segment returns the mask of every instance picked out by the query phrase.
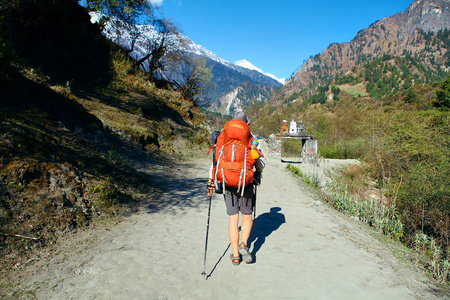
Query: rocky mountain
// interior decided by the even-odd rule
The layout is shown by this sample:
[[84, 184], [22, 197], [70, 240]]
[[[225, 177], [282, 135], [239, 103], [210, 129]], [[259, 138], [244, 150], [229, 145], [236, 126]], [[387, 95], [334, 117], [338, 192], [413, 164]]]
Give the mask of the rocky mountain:
[[211, 51], [202, 46], [195, 43], [189, 38], [185, 36], [180, 36], [179, 39], [184, 41], [182, 42], [179, 47], [186, 51], [197, 55], [225, 66], [230, 69], [249, 77], [252, 81], [268, 85], [280, 86], [284, 83], [284, 79], [279, 79], [270, 73], [266, 73], [254, 65], [250, 62], [244, 59], [238, 61], [234, 63], [231, 63], [221, 58], [217, 55]]
[[206, 57], [207, 64], [210, 68], [213, 76], [212, 80], [214, 87], [205, 94], [200, 104], [212, 111], [227, 115], [232, 113], [235, 110], [242, 110], [253, 100], [264, 102], [268, 101], [271, 97], [273, 88], [280, 87], [281, 83], [255, 70], [252, 70], [229, 63], [224, 64]]
[[[447, 28], [450, 28], [450, 0], [416, 0], [405, 11], [378, 21], [358, 33], [350, 43], [332, 43], [323, 53], [310, 57], [294, 76], [283, 86], [283, 92], [289, 97], [295, 93], [307, 97], [315, 93], [318, 87], [326, 85], [333, 81], [343, 77], [357, 76], [358, 72], [355, 67], [361, 66], [375, 60], [380, 59], [389, 62], [393, 57], [408, 58], [407, 66], [412, 74], [418, 74], [417, 80], [427, 80], [425, 73], [432, 74], [428, 76], [438, 76], [449, 70], [450, 46]], [[403, 74], [398, 62], [391, 62], [398, 65], [399, 72]]]
[[[274, 75], [265, 73], [260, 69], [254, 66], [246, 60], [242, 60], [237, 64], [230, 63], [204, 47], [193, 42], [190, 38], [180, 34], [173, 34], [163, 38], [169, 40], [168, 44], [171, 51], [195, 58], [205, 59], [207, 66], [211, 69], [212, 77], [212, 87], [198, 101], [200, 105], [210, 110], [219, 112], [223, 114], [229, 114], [234, 110], [238, 108], [243, 109], [247, 103], [254, 99], [261, 101], [267, 101], [271, 96], [271, 89], [282, 86], [283, 80], [277, 79]], [[157, 41], [162, 38], [156, 32], [153, 26], [149, 25], [137, 25], [138, 32], [132, 32], [125, 29], [118, 30], [111, 21], [104, 28], [103, 33], [112, 41], [126, 49], [134, 49], [128, 54], [138, 61], [148, 53], [149, 41]], [[167, 70], [159, 76], [170, 80], [180, 75], [173, 70]], [[102, 17], [96, 13], [91, 13], [91, 22], [96, 22]], [[144, 70], [148, 64], [144, 62]], [[133, 45], [133, 35], [136, 41]]]
[[244, 110], [250, 103], [254, 101], [261, 102], [267, 102], [271, 97], [273, 93], [273, 88], [269, 86], [256, 83], [248, 81], [244, 81], [232, 90], [223, 96], [221, 96], [218, 100], [211, 103], [209, 107], [211, 111], [215, 111], [224, 115], [233, 115], [233, 112], [239, 110]]

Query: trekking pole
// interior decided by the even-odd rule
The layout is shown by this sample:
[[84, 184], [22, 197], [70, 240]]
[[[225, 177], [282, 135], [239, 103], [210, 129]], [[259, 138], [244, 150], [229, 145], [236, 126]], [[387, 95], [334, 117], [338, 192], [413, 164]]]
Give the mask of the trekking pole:
[[253, 234], [255, 234], [255, 222], [254, 222], [256, 218], [256, 196], [257, 188], [257, 184], [255, 184], [254, 187], [253, 204]]
[[206, 262], [207, 248], [209, 229], [210, 215], [211, 207], [212, 197], [214, 190], [209, 188], [209, 183], [208, 186], [208, 195], [209, 199], [208, 216], [207, 221], [206, 238], [205, 245], [204, 264], [204, 269], [202, 273], [202, 275], [206, 275], [205, 268], [206, 270]]
[[[252, 199], [253, 201], [253, 221], [257, 220], [256, 219], [256, 210], [257, 186], [261, 184], [261, 179], [262, 175], [260, 172], [256, 172], [258, 173], [255, 173], [254, 184], [254, 191]], [[253, 234], [255, 234], [255, 222], [253, 222]]]

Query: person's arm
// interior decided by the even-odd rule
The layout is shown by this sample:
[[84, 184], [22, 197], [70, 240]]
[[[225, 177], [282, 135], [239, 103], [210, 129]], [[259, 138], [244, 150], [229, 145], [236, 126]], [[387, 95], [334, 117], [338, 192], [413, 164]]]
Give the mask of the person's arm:
[[261, 155], [259, 158], [255, 160], [255, 164], [254, 165], [256, 169], [256, 172], [262, 173], [263, 170], [265, 166], [264, 158]]
[[209, 172], [209, 177], [207, 185], [208, 195], [210, 197], [211, 197], [215, 189], [215, 187], [213, 178], [213, 174], [214, 168], [213, 163], [212, 161]]
[[209, 179], [213, 179], [214, 178], [213, 175], [213, 166], [214, 168], [213, 163], [212, 161], [209, 172]]

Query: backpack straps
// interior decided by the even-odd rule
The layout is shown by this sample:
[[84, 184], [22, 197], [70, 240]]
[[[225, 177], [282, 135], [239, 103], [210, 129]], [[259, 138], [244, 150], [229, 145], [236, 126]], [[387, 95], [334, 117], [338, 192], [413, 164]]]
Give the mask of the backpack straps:
[[[215, 185], [217, 189], [218, 187], [218, 182], [217, 178], [218, 178], [219, 167], [218, 167], [220, 163], [221, 159], [223, 155], [223, 145], [221, 149], [219, 149], [219, 156], [217, 161], [216, 164], [217, 165], [215, 174], [214, 179]], [[223, 185], [224, 188], [225, 186], [225, 176], [223, 174], [223, 170], [222, 168]]]
[[248, 149], [246, 146], [245, 150], [245, 154], [244, 167], [244, 175], [242, 185], [241, 197], [243, 197], [245, 186], [246, 177], [247, 165], [247, 159]]

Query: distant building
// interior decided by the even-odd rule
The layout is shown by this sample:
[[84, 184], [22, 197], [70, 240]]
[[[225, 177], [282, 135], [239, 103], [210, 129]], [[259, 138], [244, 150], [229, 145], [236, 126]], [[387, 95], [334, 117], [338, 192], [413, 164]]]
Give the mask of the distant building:
[[287, 134], [289, 131], [288, 125], [286, 120], [283, 120], [281, 124], [281, 126], [280, 133], [283, 134]]
[[298, 123], [294, 120], [290, 121], [289, 127], [286, 120], [283, 120], [281, 123], [280, 131], [276, 136], [277, 139], [280, 140], [283, 138], [294, 138], [307, 139], [311, 139], [315, 140], [317, 138], [313, 136], [310, 136], [306, 134], [305, 125], [302, 121], [298, 121]]
[[305, 130], [305, 126], [303, 122], [301, 121], [299, 121], [297, 125], [297, 134], [300, 135], [304, 135], [306, 134]]
[[298, 123], [293, 120], [290, 122], [289, 127], [286, 120], [283, 120], [281, 124], [280, 130], [280, 134], [288, 136], [306, 135], [304, 122], [300, 121]]
[[293, 120], [289, 123], [288, 127], [288, 121], [284, 120], [281, 122], [280, 133], [276, 135], [276, 139], [280, 141], [281, 145], [281, 162], [297, 162], [300, 158], [302, 162], [303, 161], [314, 161], [317, 154], [318, 145], [318, 141], [316, 137], [306, 134], [305, 125], [302, 121], [297, 121]]
[[297, 134], [297, 124], [293, 119], [290, 123], [289, 134]]

